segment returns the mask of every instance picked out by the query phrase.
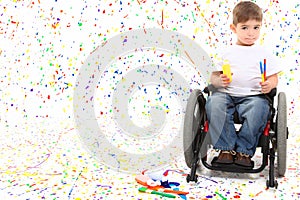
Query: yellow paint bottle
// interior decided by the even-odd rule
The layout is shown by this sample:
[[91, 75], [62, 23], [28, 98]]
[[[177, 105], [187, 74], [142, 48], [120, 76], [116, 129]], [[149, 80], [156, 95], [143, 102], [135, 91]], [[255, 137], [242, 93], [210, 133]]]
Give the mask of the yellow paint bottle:
[[231, 83], [232, 79], [230, 65], [228, 61], [229, 60], [225, 60], [222, 66], [223, 74], [224, 74], [231, 80], [229, 80]]

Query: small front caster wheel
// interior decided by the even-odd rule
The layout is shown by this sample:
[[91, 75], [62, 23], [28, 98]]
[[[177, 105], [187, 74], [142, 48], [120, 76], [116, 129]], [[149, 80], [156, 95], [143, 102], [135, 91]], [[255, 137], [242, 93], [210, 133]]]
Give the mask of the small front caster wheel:
[[270, 184], [270, 182], [268, 179], [266, 182], [266, 186], [268, 190], [270, 186], [271, 187], [275, 187], [276, 190], [278, 187], [278, 183], [276, 179], [273, 184]]
[[190, 181], [190, 175], [188, 174], [186, 178], [187, 183], [191, 182]]

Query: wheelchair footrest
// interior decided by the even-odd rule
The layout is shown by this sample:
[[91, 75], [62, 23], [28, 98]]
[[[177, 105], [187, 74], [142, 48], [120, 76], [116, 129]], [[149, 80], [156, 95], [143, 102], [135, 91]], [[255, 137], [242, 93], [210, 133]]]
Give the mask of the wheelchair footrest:
[[250, 170], [254, 168], [254, 161], [251, 161], [252, 166], [246, 166], [238, 165], [234, 163], [226, 164], [218, 163], [216, 162], [217, 158], [218, 157], [214, 157], [212, 161], [211, 160], [211, 164], [216, 170], [220, 169], [219, 170], [230, 172], [239, 172], [239, 170]]

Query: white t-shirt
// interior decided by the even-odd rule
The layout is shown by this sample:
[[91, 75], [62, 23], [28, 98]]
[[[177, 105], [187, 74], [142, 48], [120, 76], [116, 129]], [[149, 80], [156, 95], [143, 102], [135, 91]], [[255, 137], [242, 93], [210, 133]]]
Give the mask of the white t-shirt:
[[261, 87], [259, 83], [262, 81], [261, 71], [260, 66], [260, 62], [264, 63], [264, 59], [266, 59], [266, 77], [281, 72], [282, 68], [275, 56], [270, 53], [263, 47], [258, 45], [246, 46], [237, 45], [233, 45], [223, 50], [220, 61], [216, 63], [217, 71], [222, 71], [222, 66], [224, 61], [228, 60], [231, 69], [232, 75], [232, 81], [227, 88], [223, 88], [217, 89], [222, 92], [225, 92], [233, 96], [240, 96], [255, 95], [260, 94]]

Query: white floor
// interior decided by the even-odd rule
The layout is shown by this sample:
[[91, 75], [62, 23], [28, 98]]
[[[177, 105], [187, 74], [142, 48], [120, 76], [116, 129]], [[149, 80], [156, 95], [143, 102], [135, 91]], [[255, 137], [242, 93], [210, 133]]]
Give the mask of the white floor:
[[[55, 124], [53, 120], [47, 119], [28, 122], [24, 122], [23, 130], [12, 134], [10, 127], [2, 127], [0, 159], [1, 160], [0, 177], [0, 193], [1, 199], [162, 199], [158, 196], [153, 194], [146, 194], [138, 192], [140, 185], [136, 183], [135, 176], [142, 172], [130, 173], [122, 173], [109, 168], [105, 165], [98, 162], [83, 148], [73, 123], [71, 121], [62, 121]], [[211, 171], [204, 168], [198, 171], [199, 178], [197, 183], [187, 183], [185, 179], [190, 170], [186, 167], [183, 156], [178, 158], [178, 161], [170, 164], [160, 171], [158, 169], [157, 174], [170, 170], [167, 177], [170, 182], [176, 182], [180, 183], [179, 189], [190, 193], [184, 198], [191, 199], [300, 199], [300, 172], [299, 149], [300, 135], [297, 134], [300, 130], [299, 124], [297, 124], [298, 112], [289, 117], [289, 130], [290, 134], [288, 139], [287, 170], [285, 176], [281, 178], [277, 178], [279, 184], [278, 189], [266, 189], [266, 181], [268, 177], [268, 168], [257, 174], [239, 174]], [[25, 129], [32, 130], [26, 132]]]

